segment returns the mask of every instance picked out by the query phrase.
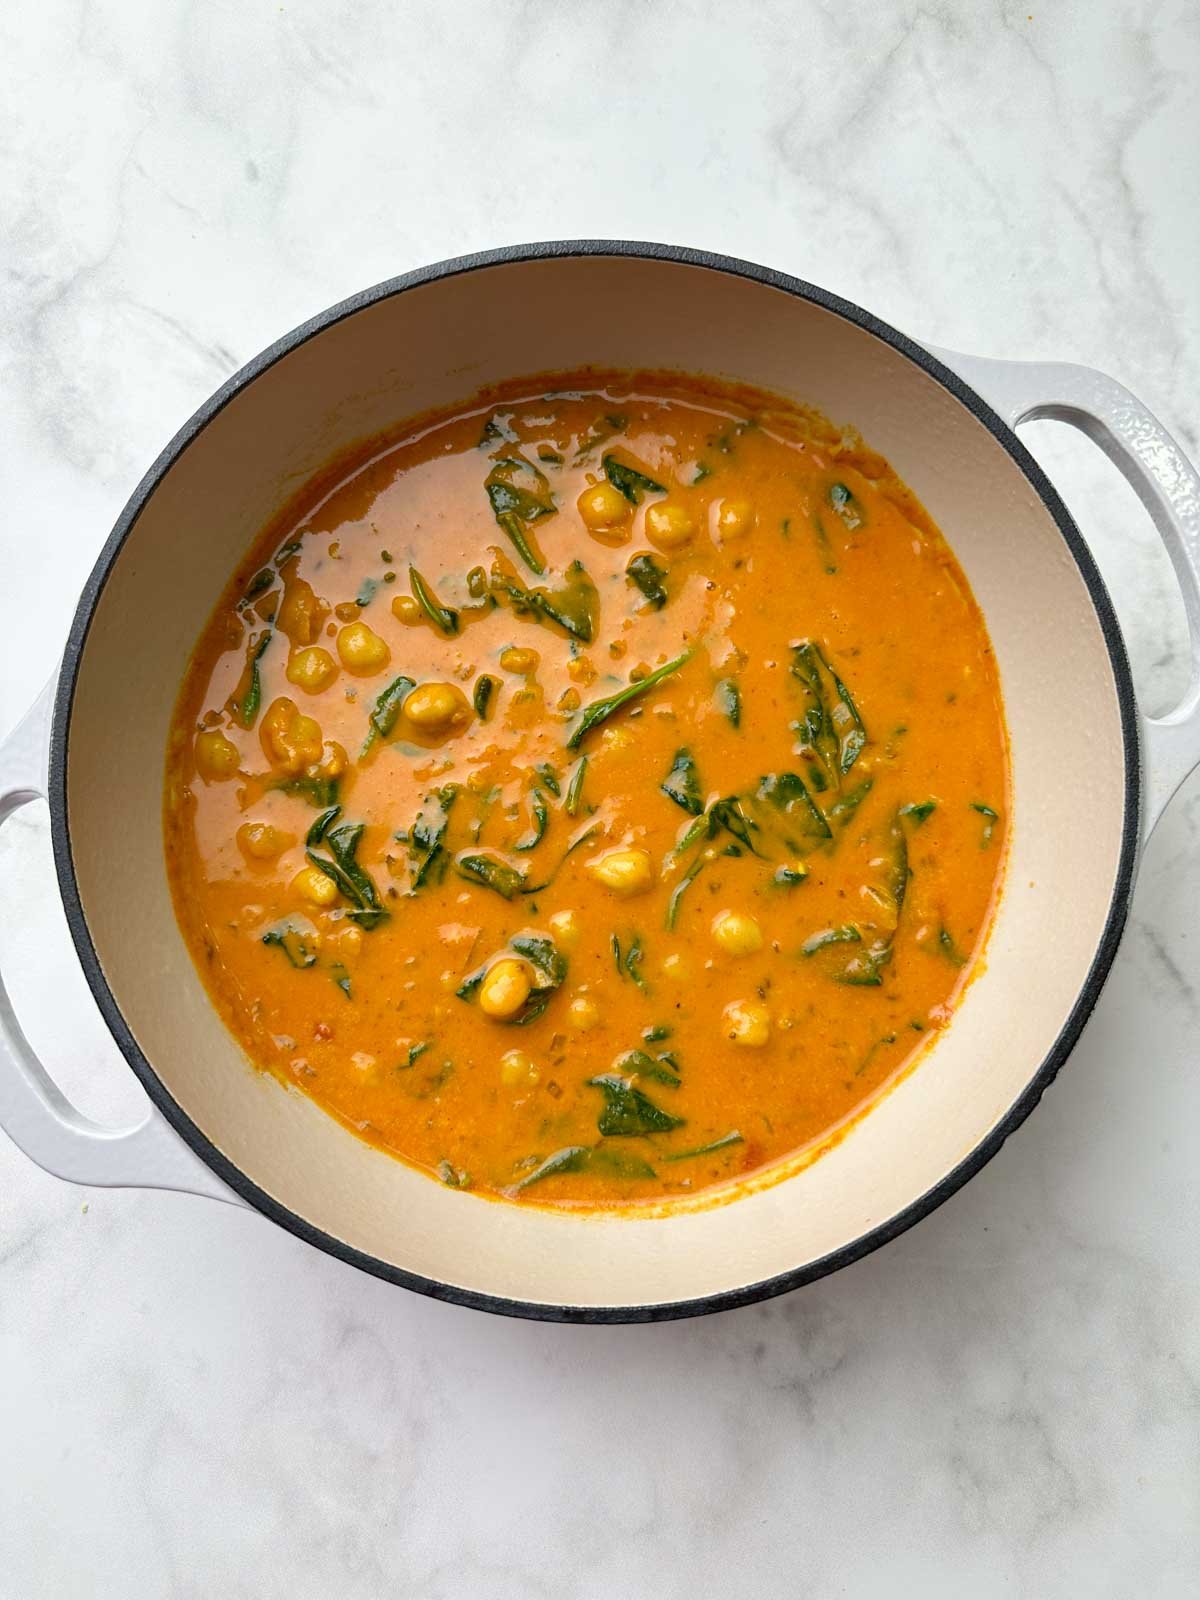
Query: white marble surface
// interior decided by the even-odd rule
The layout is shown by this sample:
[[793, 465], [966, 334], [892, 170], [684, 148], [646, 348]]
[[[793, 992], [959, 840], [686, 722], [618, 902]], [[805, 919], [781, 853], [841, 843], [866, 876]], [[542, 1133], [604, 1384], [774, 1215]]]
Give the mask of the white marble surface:
[[[836, 1277], [768, 1305], [703, 1321], [638, 1329], [539, 1328], [433, 1304], [354, 1273], [249, 1214], [187, 1197], [75, 1190], [37, 1171], [0, 1137], [0, 1597], [506, 1597], [681, 1596], [1179, 1597], [1196, 1595], [1200, 1552], [1200, 787], [1178, 799], [1149, 849], [1124, 950], [1082, 1044], [1043, 1106], [978, 1179], [904, 1239]], [[53, 669], [78, 589], [119, 507], [170, 431], [236, 366], [312, 310], [410, 265], [505, 241], [596, 234], [692, 242], [778, 265], [844, 293], [921, 338], [980, 353], [1084, 360], [1122, 377], [1197, 454], [1200, 382], [1200, 27], [1190, 0], [971, 0], [965, 4], [450, 3], [19, 0], [0, 9], [1, 734]], [[0, 839], [0, 954], [31, 1032], [61, 1080], [89, 1111], [128, 1118], [140, 1100], [74, 968], [51, 877], [44, 817], [22, 812]], [[1103, 559], [1148, 703], [1165, 704], [1183, 681], [1178, 602], [1149, 524], [1113, 470], [1084, 443], [1046, 423], [1028, 432]]]

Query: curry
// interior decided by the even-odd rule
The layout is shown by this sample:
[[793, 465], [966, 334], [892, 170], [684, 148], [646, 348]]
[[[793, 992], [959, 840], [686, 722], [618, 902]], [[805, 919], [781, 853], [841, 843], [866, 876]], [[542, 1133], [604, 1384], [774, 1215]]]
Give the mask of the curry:
[[453, 414], [424, 419], [329, 467], [264, 532], [200, 638], [178, 701], [167, 759], [164, 840], [178, 920], [213, 1000], [253, 1063], [302, 1090], [358, 1134], [450, 1186], [526, 1203], [620, 1207], [696, 1193], [829, 1143], [944, 1029], [979, 957], [1003, 871], [1009, 778], [997, 668], [979, 609], [943, 536], [884, 460], [851, 433], [774, 397], [699, 379], [584, 373], [492, 392]]

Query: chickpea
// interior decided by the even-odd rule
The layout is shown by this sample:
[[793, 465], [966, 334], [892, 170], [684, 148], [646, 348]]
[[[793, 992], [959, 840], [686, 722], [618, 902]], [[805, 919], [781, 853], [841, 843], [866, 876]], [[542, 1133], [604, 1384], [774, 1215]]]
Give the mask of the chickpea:
[[567, 1018], [571, 1027], [577, 1031], [584, 1032], [594, 1029], [600, 1021], [600, 1012], [597, 1003], [590, 996], [580, 995], [573, 999], [568, 1007]]
[[722, 1023], [727, 1039], [742, 1047], [760, 1048], [766, 1045], [770, 1036], [770, 1014], [766, 1006], [756, 1001], [734, 1001], [725, 1006], [722, 1016]]
[[349, 764], [349, 758], [345, 749], [338, 741], [326, 740], [323, 745], [321, 758], [318, 765], [318, 775], [325, 778], [336, 778], [345, 773]]
[[339, 892], [337, 886], [331, 878], [315, 866], [307, 865], [299, 870], [293, 878], [291, 884], [292, 889], [302, 898], [319, 907], [329, 907], [337, 900]]
[[462, 692], [454, 685], [443, 682], [429, 682], [414, 688], [405, 699], [403, 709], [405, 717], [416, 727], [427, 733], [438, 733], [452, 726], [464, 724], [470, 715], [468, 702]]
[[638, 848], [617, 848], [608, 850], [588, 862], [585, 867], [593, 879], [613, 892], [623, 896], [629, 896], [643, 892], [651, 887], [653, 880], [653, 867], [649, 852]]
[[726, 953], [735, 956], [745, 956], [759, 951], [763, 945], [763, 935], [757, 920], [748, 914], [733, 910], [720, 912], [713, 920], [711, 929], [714, 940]]
[[243, 855], [251, 861], [270, 862], [277, 860], [280, 855], [295, 842], [293, 836], [268, 823], [258, 822], [246, 822], [239, 827], [236, 834], [236, 842]]
[[552, 915], [549, 920], [550, 929], [559, 948], [565, 953], [570, 953], [576, 949], [579, 943], [582, 927], [580, 919], [574, 910], [563, 910]]
[[529, 675], [536, 671], [540, 658], [535, 650], [523, 647], [509, 646], [502, 651], [499, 657], [499, 665], [504, 670], [519, 675]]
[[510, 1087], [536, 1083], [539, 1075], [535, 1064], [527, 1053], [517, 1048], [504, 1053], [500, 1061], [500, 1076], [503, 1084]]
[[391, 603], [391, 610], [397, 621], [410, 626], [419, 623], [423, 615], [422, 609], [418, 601], [412, 595], [402, 594], [395, 597]]
[[309, 583], [302, 579], [293, 579], [286, 584], [276, 619], [276, 625], [296, 649], [316, 642], [330, 609], [328, 603], [318, 598]]
[[606, 481], [585, 488], [577, 500], [577, 508], [582, 519], [591, 532], [611, 537], [615, 535], [626, 536], [625, 525], [629, 522], [633, 508], [617, 488]]
[[320, 760], [323, 752], [321, 729], [315, 720], [301, 713], [289, 697], [281, 697], [272, 702], [260, 723], [260, 739], [265, 753], [273, 765], [297, 773], [304, 767]]
[[488, 969], [479, 991], [479, 1005], [484, 1014], [495, 1020], [506, 1021], [515, 1016], [525, 1004], [533, 988], [527, 964], [517, 958], [506, 957], [497, 961]]
[[358, 621], [347, 624], [338, 631], [336, 644], [339, 656], [347, 670], [358, 675], [371, 675], [384, 669], [390, 661], [390, 651], [385, 641], [364, 622]]
[[329, 652], [318, 646], [310, 646], [294, 652], [289, 657], [286, 673], [289, 682], [308, 693], [313, 694], [319, 693], [332, 683], [337, 673], [337, 666]]
[[205, 782], [226, 781], [237, 774], [240, 764], [240, 756], [237, 746], [217, 729], [209, 729], [198, 734], [194, 746], [194, 759], [197, 772]]
[[747, 536], [752, 532], [756, 524], [756, 511], [752, 503], [746, 500], [729, 499], [722, 501], [717, 514], [716, 523], [718, 536], [722, 543], [732, 542]]
[[647, 507], [645, 514], [645, 526], [647, 537], [661, 550], [675, 549], [687, 544], [694, 537], [696, 526], [693, 518], [683, 505], [667, 500], [655, 503]]

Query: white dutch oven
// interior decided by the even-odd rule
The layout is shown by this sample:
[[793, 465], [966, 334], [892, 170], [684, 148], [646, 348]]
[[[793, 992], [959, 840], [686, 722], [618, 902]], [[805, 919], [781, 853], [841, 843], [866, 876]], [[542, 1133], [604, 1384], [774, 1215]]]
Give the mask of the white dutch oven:
[[[1071, 1050], [1111, 965], [1127, 911], [1138, 850], [1172, 792], [1200, 758], [1200, 481], [1162, 427], [1117, 383], [1080, 367], [1007, 364], [927, 351], [858, 308], [794, 279], [733, 260], [658, 246], [587, 242], [514, 249], [452, 261], [373, 288], [297, 329], [235, 376], [183, 427], [138, 487], [105, 546], [78, 606], [59, 678], [0, 752], [0, 819], [35, 796], [49, 795], [59, 883], [82, 966], [111, 1031], [154, 1104], [147, 1121], [124, 1132], [96, 1126], [71, 1108], [35, 1058], [0, 987], [0, 1126], [39, 1165], [76, 1183], [174, 1188], [250, 1204], [309, 1242], [387, 1279], [451, 1301], [545, 1319], [615, 1321], [678, 1316], [744, 1303], [811, 1280], [865, 1254], [930, 1211], [979, 1169], [1031, 1110]], [[983, 609], [997, 654], [1013, 748], [1012, 856], [983, 974], [970, 986], [952, 1026], [911, 1073], [819, 1161], [727, 1203], [641, 1218], [560, 1214], [451, 1191], [356, 1139], [305, 1097], [251, 1068], [207, 999], [175, 923], [164, 870], [160, 820], [165, 741], [175, 693], [197, 634], [252, 537], [289, 493], [349, 443], [513, 375], [587, 365], [695, 370], [781, 392], [855, 426], [913, 488], [950, 540]], [[1108, 452], [1148, 505], [1176, 566], [1192, 631], [1193, 683], [1178, 710], [1160, 721], [1139, 717], [1119, 628], [1091, 555], [1057, 495], [1011, 429], [1022, 420], [1051, 416], [1077, 424]], [[111, 762], [107, 730], [122, 728], [123, 763]]]

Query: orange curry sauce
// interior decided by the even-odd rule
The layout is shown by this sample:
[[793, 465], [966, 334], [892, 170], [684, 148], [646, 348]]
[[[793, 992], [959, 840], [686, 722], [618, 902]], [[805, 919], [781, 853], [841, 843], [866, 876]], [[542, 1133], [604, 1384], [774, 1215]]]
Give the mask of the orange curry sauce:
[[205, 628], [181, 691], [167, 760], [165, 848], [179, 921], [214, 1002], [254, 1063], [297, 1086], [365, 1138], [452, 1185], [543, 1204], [615, 1205], [695, 1193], [821, 1143], [880, 1092], [948, 1020], [984, 939], [1004, 860], [1009, 760], [996, 668], [982, 618], [953, 554], [913, 496], [860, 440], [775, 398], [700, 380], [588, 373], [495, 391], [460, 413], [410, 425], [323, 474], [262, 537]]

